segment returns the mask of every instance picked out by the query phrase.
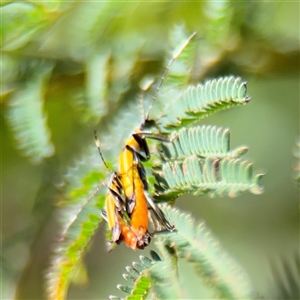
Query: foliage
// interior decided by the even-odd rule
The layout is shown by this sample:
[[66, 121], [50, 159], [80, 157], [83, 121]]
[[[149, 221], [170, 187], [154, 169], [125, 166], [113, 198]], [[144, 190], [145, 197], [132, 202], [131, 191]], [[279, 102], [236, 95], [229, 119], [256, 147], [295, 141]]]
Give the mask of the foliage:
[[201, 126], [196, 126], [180, 129], [174, 136], [171, 143], [166, 143], [161, 145], [162, 149], [162, 157], [164, 161], [169, 161], [173, 159], [179, 160], [183, 160], [185, 156], [197, 155], [197, 156], [202, 158], [209, 157], [216, 157], [220, 158], [225, 157], [232, 157], [236, 158], [240, 157], [248, 151], [248, 147], [240, 147], [231, 151], [230, 150], [230, 133], [229, 129], [210, 125], [203, 125]]
[[[81, 260], [90, 239], [101, 222], [100, 210], [104, 208], [104, 202], [103, 189], [96, 188], [102, 200], [97, 202], [98, 197], [94, 194], [88, 196], [95, 187], [96, 179], [99, 175], [91, 168], [82, 171], [79, 167], [76, 173], [80, 171], [81, 177], [76, 177], [76, 185], [69, 184], [67, 189], [70, 189], [69, 196], [72, 202], [78, 201], [79, 208], [74, 211], [68, 202], [65, 209], [70, 216], [65, 215], [62, 219], [64, 226], [62, 232], [61, 243], [58, 243], [52, 262], [52, 266], [48, 274], [48, 287], [50, 299], [64, 299], [66, 291], [74, 269]], [[229, 195], [234, 196], [246, 190], [250, 190], [254, 193], [260, 193], [260, 188], [257, 183], [261, 175], [252, 178], [251, 165], [244, 161], [240, 161], [226, 152], [221, 153], [222, 161], [217, 157], [207, 157], [204, 161], [200, 161], [194, 156], [189, 157], [190, 153], [186, 150], [179, 156], [180, 162], [175, 161], [179, 155], [174, 155], [174, 150], [171, 156], [172, 163], [164, 162], [162, 168], [162, 173], [156, 177], [158, 183], [167, 181], [168, 185], [162, 196], [168, 195], [169, 200], [175, 200], [179, 195], [189, 192], [199, 195], [209, 192], [215, 196]], [[197, 92], [189, 92], [194, 87], [190, 87], [183, 94], [181, 110], [185, 111], [183, 107], [188, 107], [188, 114], [192, 111], [194, 116], [188, 123], [196, 122], [200, 113], [206, 116], [213, 112], [249, 101], [244, 83], [238, 78], [229, 77], [206, 83], [203, 89], [202, 85], [198, 85]], [[189, 149], [192, 143], [196, 148], [195, 153], [201, 152], [201, 146], [207, 148], [213, 153], [222, 147], [224, 141], [217, 139], [218, 131], [212, 127], [204, 128], [201, 133], [200, 128], [192, 128], [186, 129], [187, 122], [179, 122], [167, 127], [184, 127], [175, 139], [180, 141], [182, 148]], [[178, 63], [186, 68], [190, 64], [184, 49], [182, 55], [175, 55]], [[176, 27], [171, 35], [183, 35], [183, 40], [178, 45], [184, 44], [188, 37], [183, 34], [184, 27]], [[200, 149], [190, 140], [194, 137], [188, 137], [190, 130], [196, 130], [196, 135], [200, 141]], [[184, 87], [181, 76], [172, 79], [172, 86]], [[156, 88], [156, 94], [160, 90], [160, 82]], [[209, 141], [215, 140], [216, 150], [214, 145]], [[205, 137], [213, 135], [211, 140]], [[131, 292], [132, 288], [125, 290]], [[187, 51], [191, 51], [188, 46]], [[190, 104], [194, 102], [198, 105]], [[188, 92], [189, 97], [185, 96]], [[222, 127], [219, 131], [223, 131]]]
[[[144, 299], [147, 295], [149, 291], [151, 283], [148, 276], [143, 275], [151, 268], [153, 263], [151, 259], [143, 256], [140, 256], [141, 263], [132, 262], [132, 266], [127, 266], [126, 269], [127, 273], [123, 274], [123, 278], [130, 284], [130, 286], [122, 285], [118, 285], [117, 288], [122, 291], [131, 295], [126, 298], [131, 300], [138, 299]], [[110, 299], [117, 299], [113, 296], [110, 296]]]
[[24, 151], [24, 155], [28, 156], [32, 163], [39, 163], [46, 157], [52, 156], [54, 152], [54, 147], [50, 140], [50, 133], [46, 123], [47, 119], [43, 110], [44, 88], [47, 82], [53, 67], [52, 63], [33, 62], [33, 64], [38, 64], [27, 76], [29, 77], [19, 88], [13, 95], [10, 100], [7, 112], [7, 120], [14, 134], [18, 144], [18, 148]]
[[177, 101], [173, 104], [176, 108], [176, 117], [177, 123], [175, 120], [169, 121], [170, 114], [167, 116], [169, 124], [165, 126], [179, 127], [177, 126], [187, 126], [193, 122], [206, 117], [215, 112], [235, 106], [245, 104], [250, 101], [250, 97], [246, 93], [246, 82], [241, 82], [241, 78], [236, 78], [232, 76], [212, 80], [205, 82], [205, 84], [199, 84], [196, 86], [191, 86], [179, 97], [177, 97]]
[[229, 130], [214, 126], [200, 126], [181, 129], [170, 144], [162, 145], [162, 157], [164, 161], [162, 166], [156, 168], [155, 174], [158, 184], [156, 187], [157, 193], [157, 198], [170, 199], [186, 193], [192, 193], [196, 195], [203, 195], [209, 193], [210, 197], [223, 196], [235, 197], [241, 193], [248, 190], [254, 194], [261, 194], [263, 190], [260, 182], [263, 175], [262, 173], [253, 174], [252, 168], [252, 164], [239, 158], [242, 155], [247, 152], [247, 147], [240, 147], [230, 152], [229, 137], [230, 139]]
[[[167, 64], [189, 32], [197, 31], [197, 36], [174, 63], [159, 90], [156, 101], [150, 114], [173, 139], [172, 143], [160, 144], [161, 156], [147, 163], [148, 167], [159, 164], [153, 171], [157, 179], [149, 178], [151, 185], [156, 184], [155, 196], [158, 201], [173, 200], [181, 194], [188, 192], [213, 196], [236, 196], [245, 191], [257, 194], [262, 193], [261, 172], [252, 171], [252, 164], [242, 157], [248, 149], [241, 147], [230, 150], [228, 129], [216, 126], [196, 125], [199, 120], [221, 109], [248, 103], [246, 86], [241, 78], [230, 75], [237, 74], [252, 81], [250, 75], [282, 74], [285, 79], [288, 67], [295, 71], [298, 64], [293, 64], [298, 54], [298, 26], [293, 25], [294, 10], [288, 4], [244, 3], [235, 1], [179, 3], [148, 3], [98, 2], [88, 3], [63, 1], [51, 2], [21, 1], [2, 1], [1, 43], [2, 51], [1, 103], [4, 120], [4, 169], [13, 181], [3, 196], [5, 203], [4, 210], [9, 208], [9, 224], [4, 227], [4, 236], [15, 231], [27, 242], [23, 262], [30, 244], [37, 246], [36, 240], [46, 237], [42, 251], [32, 247], [27, 262], [29, 267], [37, 262], [36, 253], [47, 255], [45, 249], [49, 249], [55, 234], [56, 246], [47, 278], [48, 289], [61, 285], [61, 297], [65, 296], [74, 271], [91, 244], [92, 237], [103, 221], [98, 212], [103, 208], [106, 192], [105, 183], [109, 174], [104, 168], [93, 144], [93, 128], [97, 128], [105, 158], [112, 169], [116, 169], [116, 158], [130, 133], [143, 117], [136, 100], [142, 78], [162, 73], [160, 69]], [[271, 125], [269, 115], [281, 126], [271, 131], [280, 133], [284, 125], [284, 109], [288, 109], [291, 89], [287, 88], [284, 96], [285, 102], [274, 101], [277, 89], [265, 87], [263, 78], [255, 77], [266, 93], [259, 104], [269, 104], [268, 109], [262, 105], [258, 113], [249, 109], [253, 120], [263, 119]], [[63, 168], [63, 180], [59, 182], [60, 194], [46, 197], [42, 192], [35, 196], [39, 183], [40, 170], [48, 164], [53, 167], [46, 180], [49, 185], [57, 181], [57, 175]], [[42, 233], [51, 211], [44, 211], [44, 222], [37, 221], [36, 210], [46, 202], [57, 204], [52, 221], [59, 215], [61, 228], [58, 239], [56, 229], [47, 234]], [[32, 295], [32, 289], [42, 288], [40, 272], [31, 285], [27, 280], [33, 272], [22, 271], [25, 265], [18, 265], [14, 272], [23, 275], [18, 288], [26, 294], [26, 288], [31, 289], [24, 298], [41, 298], [42, 294]], [[158, 85], [153, 85], [149, 93], [140, 96], [144, 112], [151, 104]], [[252, 147], [269, 156], [278, 150], [265, 139], [262, 144]], [[168, 268], [174, 272], [173, 255], [167, 256], [158, 244]], [[253, 132], [269, 131], [249, 124]], [[20, 159], [9, 145], [14, 146], [25, 159]], [[195, 172], [199, 175], [195, 183], [189, 175]], [[23, 229], [34, 228], [29, 235], [23, 235]], [[274, 118], [272, 112], [279, 108], [281, 115]], [[13, 256], [12, 246], [3, 256]], [[156, 144], [152, 144], [152, 152], [157, 152]], [[181, 20], [187, 27], [176, 25]], [[251, 81], [251, 94], [256, 95]], [[39, 205], [31, 203], [36, 197]], [[268, 169], [271, 174], [274, 163]], [[158, 283], [150, 288], [159, 288]], [[15, 210], [18, 218], [13, 218]]]
[[[48, 280], [48, 295], [49, 299], [65, 299], [68, 287], [76, 269], [82, 259], [84, 252], [90, 243], [90, 239], [98, 228], [102, 220], [100, 216], [99, 210], [103, 208], [104, 204], [104, 197], [95, 196], [88, 200], [88, 205], [83, 204], [83, 206], [74, 208], [69, 205], [66, 214], [63, 219], [63, 223], [65, 223], [65, 228], [63, 228], [55, 249], [50, 267], [47, 274]], [[71, 215], [71, 220], [67, 219], [67, 215]]]
[[165, 199], [171, 197], [171, 199], [177, 196], [187, 193], [192, 193], [197, 196], [209, 193], [211, 197], [222, 197], [224, 196], [235, 197], [241, 193], [248, 190], [254, 194], [258, 194], [262, 193], [262, 188], [260, 182], [260, 180], [263, 174], [252, 174], [252, 165], [244, 160], [228, 158], [220, 160], [217, 158], [198, 159], [195, 155], [187, 158], [182, 162], [163, 163], [162, 171], [157, 176], [158, 181], [163, 181], [159, 179], [164, 178], [164, 183], [167, 182], [167, 186], [160, 185], [159, 190], [163, 189], [165, 191], [159, 191], [159, 197], [163, 197]]
[[[167, 206], [163, 206], [163, 210], [170, 221], [176, 225], [176, 231], [171, 233], [161, 233], [157, 234], [156, 243], [160, 251], [161, 259], [155, 262], [140, 256], [143, 265], [134, 263], [132, 267], [127, 267], [128, 274], [122, 276], [130, 283], [130, 286], [118, 286], [119, 289], [131, 295], [128, 299], [139, 299], [134, 296], [144, 299], [149, 292], [150, 286], [152, 295], [155, 299], [177, 299], [182, 298], [189, 293], [180, 283], [180, 272], [178, 276], [177, 259], [186, 260], [194, 266], [199, 283], [204, 282], [211, 289], [214, 294], [214, 299], [248, 299], [254, 297], [254, 291], [246, 275], [237, 264], [222, 248], [206, 227], [204, 222], [199, 223], [189, 215], [178, 210]], [[138, 289], [139, 281], [148, 282]]]

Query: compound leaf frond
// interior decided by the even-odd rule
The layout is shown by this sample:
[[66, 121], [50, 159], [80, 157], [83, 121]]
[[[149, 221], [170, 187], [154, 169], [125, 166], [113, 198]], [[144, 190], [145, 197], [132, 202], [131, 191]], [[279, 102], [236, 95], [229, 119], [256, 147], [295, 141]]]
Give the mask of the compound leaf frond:
[[241, 192], [249, 191], [254, 194], [261, 194], [263, 189], [260, 183], [262, 175], [261, 173], [253, 174], [252, 165], [247, 161], [236, 158], [225, 158], [221, 159], [210, 157], [204, 159], [200, 159], [195, 155], [188, 157], [183, 161], [166, 162], [162, 166], [162, 171], [156, 173], [157, 181], [160, 182], [160, 178], [164, 177], [163, 184], [167, 183], [167, 186], [160, 186], [163, 191], [158, 191], [158, 198], [165, 198], [174, 197], [174, 194], [181, 195], [187, 193], [192, 193], [195, 195], [203, 195], [209, 193], [210, 197], [222, 196], [237, 197]]
[[248, 103], [251, 99], [247, 94], [246, 82], [242, 81], [241, 77], [228, 76], [206, 81], [204, 84], [199, 84], [196, 86], [189, 86], [171, 105], [179, 108], [176, 109], [176, 115], [169, 114], [167, 117], [166, 126], [167, 128], [182, 127], [187, 126], [218, 111], [230, 108], [231, 107]]
[[162, 239], [157, 239], [155, 242], [160, 254], [163, 259], [161, 259], [154, 264], [152, 268], [148, 271], [151, 277], [153, 283], [151, 291], [155, 296], [155, 299], [181, 299], [184, 297], [182, 287], [179, 280], [177, 262], [177, 258], [174, 254], [171, 248], [167, 247]]
[[161, 207], [169, 221], [176, 225], [176, 231], [160, 235], [160, 239], [170, 246], [177, 254], [181, 258], [193, 264], [200, 281], [200, 277], [214, 292], [217, 299], [249, 299], [253, 294], [253, 289], [249, 280], [241, 268], [221, 247], [216, 239], [212, 235], [203, 222], [199, 223], [190, 215], [180, 212], [179, 210], [163, 204]]
[[203, 125], [201, 126], [196, 126], [187, 128], [185, 127], [181, 129], [173, 135], [172, 143], [168, 143], [162, 144], [163, 152], [163, 158], [165, 161], [172, 160], [177, 160], [184, 159], [186, 156], [195, 155], [202, 158], [207, 157], [239, 157], [247, 152], [248, 148], [246, 147], [240, 147], [230, 152], [230, 134], [229, 129], [210, 125]]
[[11, 97], [9, 103], [6, 117], [13, 133], [18, 147], [22, 152], [24, 156], [28, 157], [32, 163], [37, 164], [41, 162], [45, 158], [54, 155], [54, 147], [50, 139], [50, 131], [47, 125], [47, 118], [43, 106], [44, 102], [45, 86], [47, 83], [53, 67], [53, 63], [49, 62], [38, 63], [34, 60], [33, 64], [36, 64], [36, 71], [31, 70], [30, 79], [27, 79]]
[[92, 197], [78, 203], [69, 204], [69, 203], [65, 204], [64, 210], [61, 210], [61, 217], [62, 229], [58, 240], [56, 244], [49, 269], [47, 275], [47, 281], [48, 299], [52, 300], [65, 299], [69, 285], [72, 279], [74, 272], [82, 260], [83, 256], [91, 242], [91, 238], [99, 227], [102, 221], [101, 213], [101, 209], [103, 209], [105, 199], [104, 195], [99, 193], [99, 195], [92, 195]]
[[[123, 274], [123, 278], [127, 281], [128, 285], [117, 285], [118, 289], [130, 295], [125, 298], [129, 300], [146, 299], [150, 289], [151, 283], [148, 272], [149, 269], [152, 268], [154, 262], [150, 259], [144, 256], [140, 256], [140, 263], [133, 262], [131, 266], [127, 266], [126, 269], [127, 273]], [[109, 299], [115, 299], [114, 296], [110, 296]]]

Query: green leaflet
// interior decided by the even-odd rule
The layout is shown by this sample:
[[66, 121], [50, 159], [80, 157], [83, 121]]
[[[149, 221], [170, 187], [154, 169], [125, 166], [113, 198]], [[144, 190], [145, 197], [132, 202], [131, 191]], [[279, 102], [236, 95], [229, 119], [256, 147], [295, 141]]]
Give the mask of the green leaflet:
[[[176, 226], [176, 231], [172, 232], [160, 232], [155, 235], [155, 241], [160, 253], [160, 258], [156, 254], [152, 261], [148, 259], [147, 267], [145, 263], [139, 264], [134, 263], [132, 267], [126, 267], [128, 273], [123, 276], [130, 285], [118, 285], [118, 288], [124, 292], [131, 294], [125, 299], [145, 299], [145, 295], [149, 293], [153, 299], [183, 299], [187, 292], [181, 284], [180, 278], [183, 274], [178, 273], [177, 263], [179, 259], [186, 260], [194, 265], [199, 283], [204, 283], [210, 288], [216, 299], [249, 299], [253, 297], [255, 293], [249, 280], [241, 268], [221, 247], [218, 242], [212, 235], [203, 222], [198, 222], [189, 215], [167, 205], [160, 205], [169, 221]], [[147, 289], [135, 289], [138, 283], [145, 287], [144, 281], [148, 281]], [[118, 299], [115, 297], [110, 295], [110, 299]], [[141, 298], [134, 297], [134, 294]]]
[[[169, 254], [161, 240], [157, 240], [157, 245], [164, 259], [152, 260], [144, 256], [139, 256], [141, 263], [132, 262], [132, 266], [127, 266], [126, 269], [127, 273], [123, 274], [123, 278], [127, 281], [127, 285], [120, 284], [116, 287], [125, 293], [129, 294], [126, 298], [127, 300], [140, 299], [146, 299], [150, 291], [152, 295], [154, 295], [155, 299], [176, 299], [182, 296], [181, 290], [179, 288], [178, 277], [176, 263], [174, 260], [174, 256]], [[110, 296], [109, 299], [120, 299], [115, 296]]]
[[154, 241], [157, 247], [162, 258], [154, 264], [152, 268], [148, 270], [152, 284], [151, 293], [155, 295], [155, 299], [184, 299], [184, 290], [180, 283], [177, 265], [177, 257], [172, 248], [167, 246], [163, 239], [158, 238]]
[[238, 157], [246, 153], [248, 149], [247, 147], [240, 147], [231, 151], [230, 150], [230, 133], [229, 129], [210, 125], [204, 125], [200, 126], [196, 126], [187, 128], [185, 127], [177, 132], [173, 133], [172, 143], [165, 143], [161, 145], [162, 149], [162, 157], [164, 161], [173, 160], [180, 160], [188, 156], [196, 154], [197, 156], [202, 158], [211, 156], [214, 157]]
[[65, 299], [66, 297], [68, 287], [72, 279], [72, 276], [87, 249], [88, 245], [91, 243], [91, 239], [102, 221], [100, 211], [104, 206], [105, 197], [102, 195], [94, 195], [91, 199], [87, 199], [87, 201], [78, 205], [68, 206], [64, 218], [63, 216], [64, 226], [61, 232], [59, 240], [56, 245], [49, 269], [47, 273], [47, 283], [48, 299], [59, 300]]
[[78, 160], [74, 167], [69, 169], [65, 175], [64, 179], [66, 184], [65, 191], [67, 200], [61, 201], [59, 211], [61, 225], [60, 238], [56, 244], [54, 249], [54, 253], [51, 260], [51, 265], [47, 273], [47, 283], [48, 299], [65, 299], [66, 297], [69, 285], [72, 280], [73, 274], [80, 263], [90, 244], [93, 236], [102, 222], [101, 211], [104, 207], [105, 202], [106, 188], [105, 174], [99, 171], [101, 162], [97, 153], [96, 149], [88, 149], [87, 153], [93, 150], [94, 154], [86, 155]]
[[[120, 45], [116, 41], [114, 46], [118, 49], [97, 49], [86, 58], [85, 65], [86, 76], [85, 83], [85, 89], [78, 95], [74, 104], [75, 108], [80, 112], [79, 116], [82, 122], [96, 124], [103, 117], [107, 116], [112, 105], [120, 101], [124, 93], [130, 88], [129, 81], [132, 70], [137, 60], [137, 53], [140, 49], [138, 44], [135, 48], [125, 51], [127, 52], [121, 51], [118, 48], [124, 49], [124, 45]], [[112, 75], [114, 80], [110, 82]], [[113, 62], [109, 61], [113, 58]]]
[[[157, 189], [158, 193], [158, 198], [169, 199], [187, 193], [192, 193], [195, 195], [203, 195], [208, 193], [212, 197], [221, 197], [225, 196], [234, 197], [238, 196], [241, 192], [249, 191], [254, 194], [261, 194], [263, 191], [260, 181], [263, 174], [259, 173], [255, 174], [252, 170], [252, 164], [244, 160], [233, 158], [225, 158], [221, 159], [210, 157], [204, 159], [200, 159], [195, 155], [186, 158], [184, 161], [178, 161], [163, 163], [161, 172], [156, 172], [156, 177], [161, 189]], [[164, 177], [163, 185], [160, 185], [160, 178]]]
[[176, 231], [158, 235], [159, 239], [172, 248], [179, 258], [186, 260], [194, 265], [197, 275], [201, 281], [206, 283], [214, 293], [216, 298], [221, 299], [247, 299], [252, 298], [253, 293], [253, 289], [249, 280], [241, 268], [221, 247], [216, 239], [212, 235], [203, 223], [198, 222], [189, 215], [181, 212], [177, 209], [165, 205], [160, 208], [162, 208], [168, 220], [176, 226]]
[[218, 111], [230, 108], [231, 107], [248, 103], [251, 99], [247, 94], [246, 82], [242, 81], [241, 77], [228, 76], [230, 77], [221, 77], [217, 79], [209, 80], [203, 84], [199, 84], [196, 86], [189, 86], [181, 95], [176, 97], [171, 106], [176, 108], [175, 114], [171, 112], [166, 117], [164, 122], [165, 128], [183, 127], [189, 125]]
[[108, 62], [111, 54], [107, 51], [97, 51], [97, 53], [92, 53], [87, 59], [85, 63], [86, 76], [85, 83], [85, 90], [84, 95], [80, 95], [76, 100], [75, 104], [76, 108], [81, 110], [80, 117], [84, 123], [88, 123], [91, 119], [95, 123], [103, 116], [107, 113], [107, 108], [106, 97], [108, 86], [106, 80], [107, 74], [109, 69]]
[[154, 174], [158, 183], [155, 187], [158, 201], [175, 199], [179, 196], [186, 193], [192, 193], [195, 195], [203, 195], [208, 193], [212, 197], [221, 196], [237, 197], [241, 192], [249, 191], [254, 194], [260, 194], [264, 191], [261, 183], [262, 173], [253, 173], [252, 164], [245, 160], [239, 158], [247, 152], [248, 148], [242, 146], [230, 151], [230, 134], [229, 129], [215, 126], [204, 126], [185, 127], [173, 133], [170, 143], [164, 143], [160, 145], [160, 152], [163, 163], [154, 170]]
[[[128, 285], [117, 285], [118, 289], [130, 295], [125, 298], [129, 300], [146, 299], [148, 293], [150, 288], [150, 280], [147, 274], [147, 270], [151, 268], [153, 264], [152, 260], [144, 256], [139, 256], [141, 263], [132, 262], [132, 266], [126, 266], [127, 273], [123, 274], [124, 279], [130, 284]], [[116, 296], [110, 296], [109, 299], [116, 299]]]
[[21, 150], [23, 155], [27, 157], [32, 163], [37, 164], [41, 162], [45, 158], [53, 155], [55, 150], [53, 145], [50, 140], [50, 131], [47, 124], [47, 118], [43, 106], [44, 101], [45, 87], [48, 81], [53, 68], [53, 63], [49, 62], [42, 62], [32, 61], [31, 63], [35, 65], [36, 70], [32, 71], [32, 70], [29, 71], [28, 78], [11, 97], [6, 115], [8, 123], [13, 131], [14, 137], [17, 143], [17, 147]]

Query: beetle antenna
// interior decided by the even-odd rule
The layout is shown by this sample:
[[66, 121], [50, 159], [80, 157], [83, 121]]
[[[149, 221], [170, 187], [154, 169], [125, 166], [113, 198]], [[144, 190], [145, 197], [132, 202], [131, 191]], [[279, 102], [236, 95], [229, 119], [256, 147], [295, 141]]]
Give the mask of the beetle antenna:
[[152, 98], [152, 102], [148, 110], [145, 120], [149, 120], [149, 116], [152, 108], [156, 100], [161, 87], [163, 83], [170, 68], [174, 62], [193, 38], [196, 36], [196, 32], [193, 32], [190, 36], [183, 44], [175, 53], [171, 59], [169, 63], [165, 68], [163, 73], [160, 79], [160, 81]]
[[100, 148], [100, 142], [97, 135], [97, 131], [95, 130], [94, 129], [94, 133], [95, 143], [97, 148], [102, 161], [103, 161], [104, 164], [107, 169], [110, 173], [114, 173], [109, 167], [105, 161]]

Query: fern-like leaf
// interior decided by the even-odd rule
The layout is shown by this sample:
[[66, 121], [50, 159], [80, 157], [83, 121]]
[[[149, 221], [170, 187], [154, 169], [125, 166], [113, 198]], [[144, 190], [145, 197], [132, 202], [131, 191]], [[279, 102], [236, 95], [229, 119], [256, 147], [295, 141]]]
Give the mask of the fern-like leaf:
[[14, 92], [10, 99], [6, 117], [16, 139], [18, 148], [22, 151], [23, 155], [29, 158], [32, 163], [37, 164], [41, 162], [45, 158], [51, 156], [54, 152], [54, 147], [50, 140], [50, 132], [46, 123], [47, 118], [43, 109], [44, 93], [44, 89], [52, 70], [53, 64], [48, 62], [39, 63], [34, 72], [30, 75], [30, 79], [26, 80], [18, 90]]
[[180, 195], [187, 193], [192, 193], [196, 195], [203, 195], [209, 193], [211, 197], [220, 196], [226, 196], [234, 197], [247, 190], [255, 194], [261, 194], [263, 190], [260, 182], [263, 174], [259, 173], [253, 173], [252, 165], [248, 162], [239, 158], [248, 151], [248, 147], [239, 147], [230, 151], [230, 135], [229, 130], [221, 127], [204, 125], [186, 128], [182, 128], [179, 132], [173, 134], [172, 142], [161, 144], [161, 150], [162, 166], [158, 167], [154, 172], [157, 181], [156, 192], [158, 200], [167, 200], [174, 199]]
[[155, 299], [183, 299], [183, 290], [180, 283], [179, 279], [177, 263], [177, 258], [172, 248], [166, 247], [166, 244], [161, 239], [157, 239], [155, 242], [160, 254], [163, 259], [161, 259], [154, 264], [152, 268], [148, 271], [152, 283], [152, 287], [151, 292], [154, 296]]
[[179, 257], [188, 261], [193, 264], [199, 277], [213, 290], [217, 299], [249, 299], [253, 294], [253, 290], [249, 280], [239, 265], [221, 248], [219, 244], [206, 227], [204, 223], [198, 223], [189, 215], [180, 212], [176, 209], [165, 205], [160, 207], [162, 208], [168, 220], [176, 226], [176, 231], [158, 235], [160, 238], [176, 252]]
[[[174, 255], [170, 255], [161, 240], [157, 240], [157, 245], [164, 258], [163, 260], [157, 259], [157, 255], [155, 252], [155, 256], [152, 260], [144, 256], [140, 256], [141, 263], [132, 262], [132, 266], [126, 266], [127, 273], [123, 274], [123, 278], [127, 281], [127, 285], [117, 285], [117, 288], [123, 292], [129, 294], [125, 299], [130, 300], [146, 299], [150, 292], [155, 299], [173, 299], [182, 298], [182, 294], [179, 288], [178, 277], [176, 263], [174, 265]], [[117, 296], [110, 296], [109, 299], [117, 299]]]
[[227, 109], [231, 107], [248, 103], [251, 99], [247, 94], [246, 82], [242, 81], [240, 77], [229, 76], [207, 81], [203, 84], [199, 84], [196, 86], [191, 86], [178, 97], [171, 105], [177, 107], [175, 114], [168, 114], [166, 123], [166, 127], [170, 128], [175, 127], [181, 127], [186, 126], [201, 119], [206, 117], [211, 114], [221, 110]]
[[[194, 265], [199, 282], [205, 282], [215, 295], [215, 298], [222, 299], [226, 298], [231, 299], [248, 299], [256, 295], [248, 278], [241, 268], [221, 247], [217, 241], [206, 227], [204, 223], [198, 223], [189, 215], [167, 205], [161, 205], [160, 207], [164, 212], [168, 220], [177, 227], [175, 232], [161, 232], [155, 235], [156, 244], [160, 252], [161, 259], [156, 253], [152, 261], [147, 258], [140, 257], [142, 263], [133, 263], [133, 267], [126, 267], [127, 273], [123, 275], [124, 279], [130, 284], [117, 286], [122, 291], [131, 295], [125, 299], [144, 299], [148, 294], [155, 299], [183, 299], [185, 292], [181, 287], [178, 276], [177, 263], [178, 258], [188, 261]], [[121, 299], [111, 295], [109, 299]]]
[[124, 49], [124, 45], [119, 45], [117, 42], [117, 45], [111, 45], [109, 50], [105, 49], [92, 54], [87, 58], [85, 67], [86, 73], [85, 91], [81, 92], [84, 94], [76, 97], [75, 108], [79, 109], [80, 113], [79, 118], [85, 123], [88, 121], [92, 121], [92, 123], [97, 123], [101, 118], [106, 116], [110, 108], [122, 99], [122, 95], [128, 90], [130, 77], [132, 74], [132, 70], [137, 60], [137, 53], [140, 49], [141, 45], [139, 43], [132, 49], [126, 53], [114, 49], [114, 47]]
[[230, 150], [230, 134], [229, 129], [220, 127], [203, 125], [204, 126], [198, 126], [187, 128], [182, 128], [179, 132], [175, 134], [172, 143], [166, 143], [161, 145], [163, 149], [162, 155], [164, 160], [175, 160], [184, 159], [186, 156], [195, 155], [202, 158], [207, 157], [216, 157], [220, 158], [225, 157], [240, 157], [248, 151], [248, 147], [240, 147], [231, 151]]
[[76, 161], [73, 167], [68, 169], [64, 177], [64, 182], [63, 182], [66, 200], [61, 200], [59, 210], [61, 228], [59, 240], [56, 243], [50, 266], [47, 275], [47, 288], [49, 300], [60, 299], [62, 300], [66, 298], [67, 291], [74, 272], [80, 263], [87, 249], [91, 242], [91, 239], [102, 222], [101, 211], [104, 207], [106, 190], [104, 186], [106, 174], [101, 169], [101, 161], [93, 143], [93, 147], [86, 148], [86, 154]]
[[[148, 293], [151, 285], [150, 281], [149, 276], [145, 275], [148, 269], [150, 269], [153, 265], [153, 261], [145, 256], [140, 256], [141, 263], [132, 262], [132, 266], [126, 266], [127, 273], [123, 274], [123, 278], [127, 281], [129, 285], [117, 285], [118, 289], [130, 295], [125, 298], [129, 300], [146, 299]], [[115, 296], [110, 296], [109, 299], [116, 299]]]
[[63, 227], [58, 241], [55, 247], [50, 267], [47, 274], [47, 280], [48, 300], [62, 300], [66, 298], [67, 291], [72, 278], [73, 274], [86, 251], [88, 246], [91, 242], [91, 238], [99, 227], [102, 220], [101, 211], [104, 206], [105, 197], [100, 194], [99, 195], [95, 195], [90, 199], [86, 199], [85, 202], [75, 205], [65, 207], [65, 212], [62, 217], [63, 223]]
[[106, 114], [107, 110], [106, 96], [108, 87], [106, 82], [108, 66], [108, 61], [110, 57], [109, 52], [100, 53], [102, 52], [96, 54], [94, 53], [87, 59], [86, 64], [86, 91], [85, 96], [80, 100], [84, 100], [83, 107], [83, 112], [84, 113], [80, 114], [85, 123], [87, 120], [98, 121], [100, 117], [104, 116]]
[[222, 196], [236, 197], [238, 195], [243, 192], [248, 191], [254, 194], [261, 194], [263, 190], [260, 181], [263, 174], [259, 173], [253, 175], [252, 164], [244, 160], [229, 158], [220, 159], [211, 157], [200, 159], [195, 155], [186, 158], [184, 161], [177, 161], [164, 163], [162, 167], [162, 172], [156, 172], [158, 182], [162, 181], [163, 183], [157, 189], [160, 198], [169, 198], [187, 193], [192, 193], [195, 195], [203, 195], [209, 193], [211, 197]]
[[[100, 172], [88, 172], [86, 169], [86, 160], [77, 163], [77, 174], [73, 175], [72, 169], [69, 172], [71, 179], [66, 176], [69, 181], [66, 187], [66, 194], [65, 196], [68, 200], [60, 202], [60, 214], [61, 230], [59, 240], [57, 241], [51, 261], [51, 265], [47, 274], [47, 281], [48, 299], [65, 299], [69, 285], [72, 279], [74, 272], [78, 266], [91, 242], [91, 239], [102, 222], [101, 211], [104, 207], [106, 189], [104, 186], [105, 181], [100, 185], [103, 176]], [[93, 165], [95, 166], [95, 159], [90, 161], [89, 170], [90, 171]]]

